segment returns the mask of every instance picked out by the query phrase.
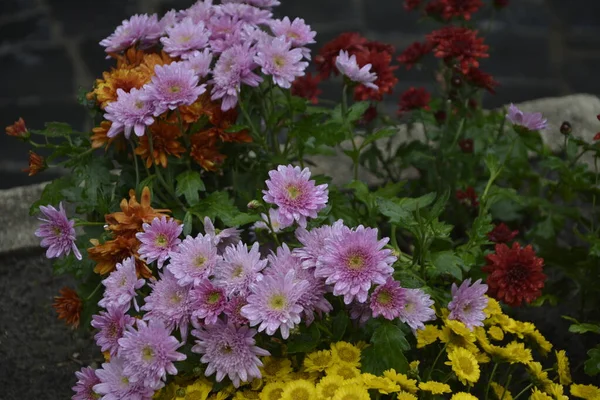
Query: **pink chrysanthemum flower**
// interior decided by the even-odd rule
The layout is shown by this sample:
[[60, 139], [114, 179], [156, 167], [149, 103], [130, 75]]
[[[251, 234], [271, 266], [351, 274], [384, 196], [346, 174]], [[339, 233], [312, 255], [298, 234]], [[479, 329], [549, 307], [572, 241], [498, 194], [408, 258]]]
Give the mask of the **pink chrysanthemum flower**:
[[145, 387], [141, 382], [132, 382], [124, 373], [124, 361], [119, 357], [112, 357], [109, 363], [103, 363], [101, 369], [96, 370], [96, 374], [99, 379], [100, 383], [93, 386], [93, 390], [102, 396], [101, 400], [118, 400], [122, 399], [133, 400], [151, 400], [155, 390], [149, 387]]
[[296, 237], [303, 247], [297, 248], [293, 250], [293, 255], [299, 259], [303, 268], [308, 269], [316, 268], [319, 258], [325, 253], [325, 245], [328, 238], [334, 235], [341, 233], [344, 226], [342, 220], [338, 220], [332, 225], [324, 225], [317, 228], [313, 228], [310, 232], [303, 228], [298, 228], [295, 233]]
[[100, 311], [99, 314], [92, 317], [91, 326], [100, 331], [94, 336], [96, 343], [101, 349], [102, 352], [108, 352], [112, 357], [116, 356], [119, 348], [118, 341], [126, 330], [134, 325], [135, 319], [129, 315], [125, 313], [125, 307], [113, 304], [109, 304], [106, 311]]
[[182, 20], [187, 17], [191, 18], [194, 23], [198, 23], [202, 22], [206, 24], [209, 20], [214, 14], [215, 9], [212, 3], [212, 0], [197, 0], [196, 3], [187, 9], [180, 11], [180, 16]]
[[240, 236], [241, 230], [234, 228], [228, 228], [221, 230], [215, 228], [213, 223], [209, 217], [205, 217], [203, 221], [204, 228], [205, 234], [211, 238], [218, 249], [220, 254], [228, 247], [232, 245], [237, 245], [240, 241]]
[[263, 73], [267, 75], [271, 75], [274, 83], [283, 88], [290, 88], [292, 82], [297, 77], [304, 75], [309, 62], [301, 61], [303, 58], [302, 50], [297, 48], [291, 49], [292, 43], [281, 36], [264, 43], [259, 43], [256, 56], [254, 58], [255, 62], [260, 66]]
[[95, 400], [99, 398], [98, 394], [93, 390], [94, 385], [100, 383], [100, 379], [96, 376], [94, 368], [89, 367], [83, 367], [80, 371], [74, 372], [78, 380], [76, 384], [72, 389], [75, 393], [71, 399], [74, 400]]
[[268, 212], [269, 213], [268, 217], [265, 213], [261, 213], [261, 221], [255, 222], [254, 227], [256, 229], [261, 229], [270, 230], [269, 225], [269, 220], [270, 218], [271, 227], [274, 233], [280, 232], [283, 229], [287, 227], [280, 224], [279, 219], [279, 211], [271, 207]]
[[133, 256], [125, 259], [120, 263], [116, 263], [116, 270], [110, 273], [108, 277], [101, 282], [105, 287], [103, 298], [98, 303], [101, 307], [108, 308], [109, 305], [125, 306], [125, 312], [129, 309], [130, 303], [133, 299], [135, 309], [140, 310], [135, 299], [136, 294], [136, 290], [141, 288], [144, 284], [146, 280], [137, 278], [135, 263]]
[[327, 184], [315, 186], [315, 180], [309, 180], [311, 173], [307, 167], [302, 170], [298, 167], [280, 165], [277, 169], [269, 171], [269, 175], [270, 179], [265, 182], [269, 190], [263, 190], [264, 195], [263, 198], [267, 203], [278, 205], [279, 209], [279, 223], [285, 226], [289, 226], [296, 220], [301, 227], [305, 228], [307, 223], [307, 217], [316, 218], [318, 212], [326, 206], [328, 199], [328, 193]]
[[222, 0], [221, 2], [222, 4], [233, 3], [245, 3], [251, 5], [255, 7], [266, 8], [272, 8], [280, 5], [280, 1], [276, 0]]
[[144, 136], [146, 127], [154, 123], [154, 119], [152, 116], [154, 112], [154, 105], [150, 102], [144, 99], [145, 94], [144, 89], [140, 90], [133, 88], [128, 92], [123, 91], [120, 87], [117, 91], [117, 100], [108, 104], [105, 110], [104, 118], [112, 122], [111, 126], [107, 134], [108, 137], [113, 137], [122, 132], [124, 132], [125, 137], [129, 139], [132, 129], [137, 136]]
[[303, 310], [303, 314], [306, 325], [310, 325], [315, 319], [315, 312], [319, 315], [330, 312], [333, 308], [324, 296], [328, 292], [323, 279], [316, 278], [312, 270], [303, 269], [299, 259], [294, 256], [285, 242], [281, 247], [277, 248], [276, 253], [268, 255], [268, 260], [271, 266], [266, 273], [270, 275], [277, 274], [285, 276], [288, 271], [295, 271], [295, 282], [307, 281], [309, 285], [306, 290], [302, 293], [298, 301]]
[[240, 295], [247, 295], [249, 290], [249, 285], [258, 280], [262, 279], [261, 272], [267, 264], [267, 260], [262, 260], [259, 248], [259, 243], [255, 242], [249, 251], [246, 244], [240, 242], [235, 246], [230, 246], [225, 249], [223, 256], [223, 260], [215, 270], [214, 277], [214, 283], [219, 286], [225, 289], [227, 296]]
[[523, 112], [517, 108], [512, 102], [508, 109], [508, 113], [505, 118], [515, 125], [520, 126], [532, 131], [538, 131], [546, 129], [547, 125], [547, 119], [544, 119], [542, 113], [529, 113]]
[[181, 242], [179, 236], [182, 232], [183, 226], [174, 219], [164, 216], [161, 218], [155, 217], [151, 224], [143, 223], [142, 227], [145, 231], [136, 233], [136, 237], [142, 244], [139, 249], [140, 258], [148, 263], [157, 262], [157, 267], [161, 269], [165, 261], [169, 259], [169, 254], [174, 251]]
[[232, 47], [238, 45], [243, 45], [247, 39], [245, 36], [245, 29], [250, 26], [246, 23], [234, 17], [226, 15], [214, 16], [210, 19], [208, 27], [211, 32], [209, 46], [213, 52], [219, 54]]
[[162, 321], [169, 330], [180, 329], [182, 340], [185, 342], [188, 333], [188, 329], [193, 309], [193, 302], [190, 293], [192, 286], [191, 284], [181, 286], [169, 268], [165, 268], [164, 272], [159, 274], [159, 279], [149, 284], [152, 291], [145, 299], [145, 303], [141, 308], [145, 313], [143, 319], [148, 320], [156, 319]]
[[180, 57], [184, 59], [188, 58], [194, 51], [204, 49], [208, 44], [210, 33], [206, 28], [203, 22], [196, 23], [188, 17], [173, 26], [166, 29], [167, 36], [160, 39], [163, 46], [164, 51], [168, 53], [171, 57]]
[[435, 319], [435, 312], [431, 307], [434, 303], [430, 296], [420, 289], [405, 289], [405, 302], [403, 307], [400, 312], [399, 319], [413, 329], [413, 331], [420, 329], [424, 329], [424, 322]]
[[159, 23], [163, 32], [166, 33], [166, 30], [174, 26], [181, 21], [180, 15], [179, 14], [177, 10], [173, 9], [164, 14], [164, 16], [160, 19]]
[[375, 284], [385, 284], [387, 279], [393, 272], [392, 264], [398, 259], [392, 255], [392, 251], [384, 247], [390, 239], [377, 240], [377, 229], [367, 228], [360, 226], [352, 230], [346, 227], [342, 228], [340, 233], [332, 236], [326, 240], [325, 251], [319, 260], [314, 276], [326, 278], [326, 284], [333, 285], [333, 294], [337, 296], [344, 296], [344, 304], [349, 304], [355, 299], [360, 303], [366, 302], [369, 289]]
[[258, 8], [249, 4], [229, 3], [214, 7], [216, 15], [227, 15], [251, 25], [259, 25], [266, 24], [272, 19], [272, 13], [268, 10]]
[[400, 311], [404, 308], [405, 300], [405, 290], [400, 286], [400, 282], [396, 281], [391, 277], [389, 277], [384, 285], [381, 285], [376, 288], [371, 295], [370, 300], [370, 307], [373, 313], [373, 317], [377, 317], [380, 315], [389, 320], [392, 320], [399, 317]]
[[224, 289], [216, 286], [210, 281], [206, 279], [201, 283], [193, 288], [190, 294], [193, 302], [193, 307], [192, 316], [195, 318], [203, 319], [205, 324], [208, 325], [215, 324], [218, 318], [226, 307], [227, 299]]
[[271, 21], [270, 26], [272, 31], [275, 36], [284, 36], [287, 40], [291, 42], [294, 47], [300, 48], [304, 57], [310, 60], [310, 48], [302, 47], [311, 44], [316, 43], [315, 38], [316, 32], [311, 30], [311, 27], [305, 23], [304, 19], [296, 18], [292, 21], [287, 17], [285, 17], [281, 20], [275, 20]]
[[342, 74], [352, 81], [362, 84], [367, 87], [377, 90], [378, 86], [372, 83], [377, 80], [377, 74], [370, 72], [372, 64], [366, 64], [361, 68], [358, 64], [355, 55], [349, 56], [348, 51], [341, 50], [336, 59], [335, 65], [340, 72]]
[[252, 294], [247, 297], [248, 304], [241, 309], [243, 316], [249, 320], [251, 326], [259, 325], [258, 332], [266, 331], [267, 335], [274, 335], [279, 328], [283, 339], [289, 338], [289, 331], [302, 321], [300, 314], [304, 311], [300, 303], [301, 296], [307, 291], [309, 285], [308, 281], [297, 281], [294, 270], [287, 272], [285, 275], [277, 274], [266, 276], [261, 280], [251, 285]]
[[204, 49], [202, 52], [198, 51], [191, 53], [185, 62], [188, 67], [193, 70], [196, 75], [200, 78], [207, 76], [210, 72], [210, 68], [213, 57], [209, 49]]
[[120, 345], [119, 356], [123, 359], [124, 365], [123, 372], [131, 382], [140, 382], [146, 387], [157, 389], [162, 386], [167, 374], [176, 375], [177, 370], [173, 362], [185, 360], [187, 356], [176, 351], [182, 344], [173, 336], [160, 320], [151, 320], [147, 323], [141, 320], [136, 321], [137, 330], [131, 329], [124, 333], [124, 337], [119, 340]]
[[221, 109], [225, 111], [235, 107], [237, 103], [238, 95], [240, 91], [242, 83], [254, 87], [258, 86], [262, 79], [259, 75], [255, 74], [252, 70], [257, 66], [254, 61], [255, 49], [251, 47], [251, 43], [247, 43], [232, 46], [222, 52], [213, 69], [213, 79], [211, 82], [213, 86], [211, 97], [212, 100], [222, 99]]
[[163, 33], [162, 27], [156, 15], [138, 14], [132, 16], [129, 20], [123, 20], [121, 25], [117, 27], [115, 31], [108, 37], [102, 40], [99, 44], [104, 47], [107, 53], [119, 52], [139, 43], [141, 48], [145, 48], [156, 43], [158, 39]]
[[236, 325], [236, 326], [248, 324], [248, 320], [244, 317], [241, 312], [241, 308], [247, 304], [246, 298], [243, 296], [233, 296], [228, 302], [225, 308], [224, 312], [227, 317], [227, 322]]
[[482, 284], [480, 279], [476, 281], [471, 285], [471, 279], [469, 278], [462, 282], [459, 288], [454, 282], [451, 289], [453, 298], [448, 305], [449, 314], [448, 319], [454, 319], [464, 323], [467, 328], [472, 329], [477, 326], [483, 326], [483, 321], [486, 317], [484, 310], [487, 306], [488, 302], [488, 298], [485, 294], [488, 288], [487, 284]]
[[195, 72], [187, 66], [185, 62], [174, 62], [163, 66], [159, 65], [155, 65], [155, 74], [152, 78], [151, 82], [145, 85], [143, 89], [143, 99], [152, 102], [155, 108], [154, 115], [158, 116], [168, 110], [173, 110], [182, 105], [190, 105], [196, 101], [200, 95], [206, 91], [206, 84], [198, 85], [199, 79]]
[[362, 303], [352, 302], [349, 307], [350, 318], [358, 323], [359, 326], [363, 326], [368, 320], [372, 319], [373, 315], [370, 305], [367, 303]]
[[183, 240], [175, 252], [170, 253], [171, 260], [168, 268], [174, 275], [180, 285], [184, 286], [191, 283], [198, 285], [212, 274], [217, 263], [222, 259], [217, 253], [217, 248], [212, 238], [208, 235], [203, 235], [199, 234], [195, 239], [190, 236]]
[[256, 331], [245, 326], [237, 327], [231, 323], [227, 324], [219, 319], [216, 324], [207, 326], [202, 329], [192, 331], [193, 335], [198, 338], [196, 345], [192, 347], [192, 351], [201, 354], [201, 363], [208, 364], [205, 373], [206, 377], [212, 375], [216, 372], [216, 381], [221, 382], [225, 376], [229, 377], [235, 387], [239, 387], [241, 383], [247, 382], [255, 378], [260, 380], [261, 376], [259, 368], [263, 365], [258, 356], [269, 356], [269, 352], [257, 346], [254, 338]]
[[51, 205], [45, 206], [40, 206], [40, 210], [43, 216], [37, 218], [43, 222], [35, 232], [36, 237], [42, 238], [40, 245], [46, 249], [46, 258], [55, 258], [64, 255], [69, 255], [72, 250], [77, 259], [81, 261], [82, 257], [75, 243], [76, 237], [75, 226], [75, 221], [67, 218], [66, 212], [61, 202], [58, 210]]

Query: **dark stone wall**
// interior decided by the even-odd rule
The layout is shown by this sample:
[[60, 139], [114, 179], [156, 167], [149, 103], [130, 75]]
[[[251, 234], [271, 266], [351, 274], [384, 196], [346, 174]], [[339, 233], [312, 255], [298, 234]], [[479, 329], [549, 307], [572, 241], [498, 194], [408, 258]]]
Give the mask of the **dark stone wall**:
[[[81, 129], [90, 129], [90, 123], [83, 109], [76, 104], [75, 97], [79, 87], [90, 87], [94, 79], [112, 64], [104, 58], [103, 50], [97, 43], [112, 32], [121, 20], [140, 12], [164, 12], [172, 8], [183, 8], [193, 4], [192, 0], [1, 0], [0, 5], [0, 127], [5, 127], [22, 115], [30, 127], [41, 127], [45, 121], [66, 121]], [[494, 75], [502, 83], [495, 96], [487, 96], [484, 100], [486, 106], [490, 107], [548, 96], [558, 96], [579, 92], [600, 93], [600, 80], [593, 75], [600, 60], [600, 2], [593, 0], [513, 0], [508, 8], [492, 16], [488, 9], [477, 16], [479, 26], [491, 48], [491, 58], [482, 63], [483, 68]], [[418, 16], [403, 9], [401, 0], [281, 0], [282, 4], [275, 13], [280, 16], [303, 17], [318, 33], [319, 43], [323, 43], [342, 32], [352, 30], [361, 32], [371, 39], [392, 43], [399, 51], [437, 26], [431, 22], [419, 21]], [[27, 166], [27, 146], [0, 133], [0, 189], [47, 179], [49, 174], [29, 178], [19, 170]], [[430, 75], [415, 70], [407, 71], [402, 69], [397, 72], [400, 79], [395, 95], [412, 86], [431, 86]], [[338, 96], [333, 85], [324, 88], [328, 96]]]

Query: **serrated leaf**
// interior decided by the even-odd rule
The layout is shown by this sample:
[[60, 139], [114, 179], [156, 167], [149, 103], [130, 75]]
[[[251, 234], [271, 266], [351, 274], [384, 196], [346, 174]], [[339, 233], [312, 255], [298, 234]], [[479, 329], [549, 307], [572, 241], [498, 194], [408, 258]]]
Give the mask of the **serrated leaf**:
[[206, 190], [205, 186], [201, 178], [200, 173], [196, 171], [188, 170], [178, 175], [176, 179], [177, 183], [176, 188], [176, 195], [181, 196], [183, 195], [190, 206], [196, 205], [199, 201], [199, 192]]
[[73, 185], [72, 177], [66, 176], [57, 179], [46, 185], [43, 190], [39, 200], [35, 201], [30, 208], [29, 215], [35, 215], [38, 211], [40, 205], [52, 205], [56, 207], [60, 201], [64, 200], [65, 196], [64, 197], [63, 191], [70, 189]]
[[350, 123], [353, 123], [361, 119], [364, 114], [369, 107], [370, 106], [370, 102], [365, 101], [361, 101], [361, 102], [354, 103], [348, 110], [347, 114], [347, 118]]
[[584, 370], [586, 374], [590, 376], [594, 376], [600, 373], [600, 345], [590, 350], [587, 352], [588, 358], [584, 364]]
[[580, 323], [578, 324], [574, 324], [569, 327], [569, 332], [583, 334], [581, 333], [586, 333], [590, 332], [600, 334], [600, 325], [589, 323]]
[[341, 340], [345, 333], [350, 320], [348, 316], [345, 311], [340, 311], [331, 319], [332, 327], [331, 329], [332, 333], [332, 342], [336, 342]]
[[319, 343], [321, 336], [320, 331], [316, 323], [312, 323], [310, 327], [307, 328], [303, 325], [300, 329], [300, 333], [289, 338], [289, 340], [287, 343], [287, 352], [291, 354], [298, 353], [306, 353], [311, 351], [315, 349]]
[[454, 254], [452, 251], [444, 251], [440, 252], [436, 252], [431, 254], [431, 262], [434, 267], [437, 274], [448, 274], [454, 276], [458, 280], [462, 280], [462, 272], [461, 267], [463, 263], [462, 259]]
[[245, 224], [259, 220], [260, 216], [256, 215], [252, 215], [240, 212], [228, 195], [226, 192], [213, 192], [204, 199], [200, 199], [199, 203], [188, 210], [202, 219], [206, 216], [212, 219], [219, 218], [226, 225], [231, 227]]
[[397, 127], [387, 127], [379, 130], [366, 137], [361, 146], [361, 148], [363, 148], [371, 143], [381, 139], [395, 135], [399, 131]]
[[436, 194], [432, 192], [418, 198], [406, 198], [398, 199], [394, 201], [382, 198], [378, 198], [377, 200], [380, 212], [389, 218], [391, 223], [401, 224], [412, 218], [412, 213], [418, 209], [426, 207], [430, 205], [435, 200]]
[[403, 352], [409, 350], [410, 346], [406, 339], [404, 334], [400, 328], [391, 322], [387, 321], [381, 324], [375, 331], [372, 336], [370, 341], [371, 345], [364, 350], [361, 358], [363, 371], [377, 375], [381, 375], [385, 370], [393, 368], [400, 373], [406, 373], [408, 370], [408, 362]]
[[188, 210], [185, 215], [183, 221], [183, 235], [186, 236], [191, 234], [193, 225], [193, 215]]

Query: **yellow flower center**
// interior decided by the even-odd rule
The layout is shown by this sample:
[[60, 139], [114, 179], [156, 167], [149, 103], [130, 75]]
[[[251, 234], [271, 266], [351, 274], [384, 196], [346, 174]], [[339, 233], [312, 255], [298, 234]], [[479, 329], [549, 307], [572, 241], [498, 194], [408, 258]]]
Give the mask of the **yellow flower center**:
[[238, 278], [242, 276], [243, 270], [243, 266], [238, 264], [232, 273], [232, 277], [234, 278]]
[[286, 299], [285, 295], [277, 294], [272, 296], [271, 297], [268, 304], [273, 309], [278, 310], [282, 310], [286, 305]]
[[144, 361], [152, 361], [154, 357], [154, 352], [152, 348], [148, 346], [145, 346], [142, 350], [142, 357]]
[[287, 190], [289, 197], [293, 200], [294, 200], [300, 195], [300, 191], [299, 188], [293, 185], [289, 185], [287, 188]]
[[208, 297], [208, 298], [207, 302], [212, 305], [213, 304], [217, 303], [221, 298], [221, 293], [217, 292], [212, 292]]
[[206, 261], [207, 261], [206, 257], [202, 256], [198, 256], [195, 260], [195, 263], [196, 267], [201, 268], [203, 268]]
[[185, 398], [187, 400], [205, 400], [207, 396], [205, 395], [207, 394], [201, 391], [193, 391], [191, 392], [186, 393]]
[[275, 388], [268, 393], [268, 397], [267, 395], [268, 400], [279, 400], [281, 397], [283, 390], [282, 388]]
[[183, 36], [180, 38], [180, 42], [182, 43], [186, 43], [190, 41], [192, 37], [189, 35], [187, 36]]
[[278, 55], [276, 55], [273, 59], [273, 61], [277, 67], [281, 68], [282, 67], [286, 65], [285, 60], [282, 56]]
[[139, 100], [135, 102], [135, 107], [139, 109], [142, 109], [144, 106], [144, 102], [143, 102]]
[[360, 254], [354, 253], [356, 254], [351, 255], [348, 260], [348, 267], [353, 270], [358, 270], [362, 269], [365, 263], [363, 258]]
[[289, 398], [292, 400], [311, 400], [309, 391], [305, 388], [300, 387], [291, 391], [290, 394]]
[[391, 302], [392, 298], [392, 297], [389, 291], [382, 291], [378, 294], [377, 299], [377, 300], [380, 304], [384, 305], [388, 305]]
[[459, 357], [458, 362], [460, 369], [465, 372], [464, 373], [468, 375], [472, 374], [474, 370], [473, 365], [473, 364], [469, 358], [465, 357]]
[[222, 354], [229, 354], [233, 351], [231, 346], [227, 345], [224, 345], [221, 350]]
[[176, 85], [172, 86], [169, 89], [171, 93], [177, 93], [181, 91], [181, 87]]
[[334, 396], [334, 395], [336, 391], [340, 386], [336, 383], [331, 383], [324, 385], [324, 386], [322, 390], [323, 395], [329, 398]]
[[164, 247], [166, 246], [168, 242], [166, 236], [163, 234], [159, 234], [156, 238], [155, 242], [156, 246], [160, 247]]
[[179, 293], [173, 293], [170, 298], [171, 303], [174, 305], [180, 304], [182, 300], [181, 295], [180, 297]]

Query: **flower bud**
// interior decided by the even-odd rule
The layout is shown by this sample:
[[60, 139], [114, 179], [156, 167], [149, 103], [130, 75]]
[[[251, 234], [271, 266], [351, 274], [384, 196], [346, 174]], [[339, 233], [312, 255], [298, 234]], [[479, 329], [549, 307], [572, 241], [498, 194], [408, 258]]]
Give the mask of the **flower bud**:
[[41, 156], [30, 150], [29, 153], [29, 167], [22, 170], [28, 173], [29, 176], [33, 176], [47, 168], [46, 160]]
[[262, 205], [260, 201], [256, 200], [252, 200], [247, 204], [247, 208], [253, 210], [260, 208]]
[[29, 137], [29, 133], [25, 125], [23, 118], [18, 118], [20, 119], [13, 124], [13, 125], [6, 127], [6, 134], [10, 136], [18, 137], [23, 138], [27, 138]]
[[572, 131], [572, 127], [570, 123], [567, 121], [565, 121], [561, 124], [560, 129], [561, 134], [566, 135], [570, 135]]

